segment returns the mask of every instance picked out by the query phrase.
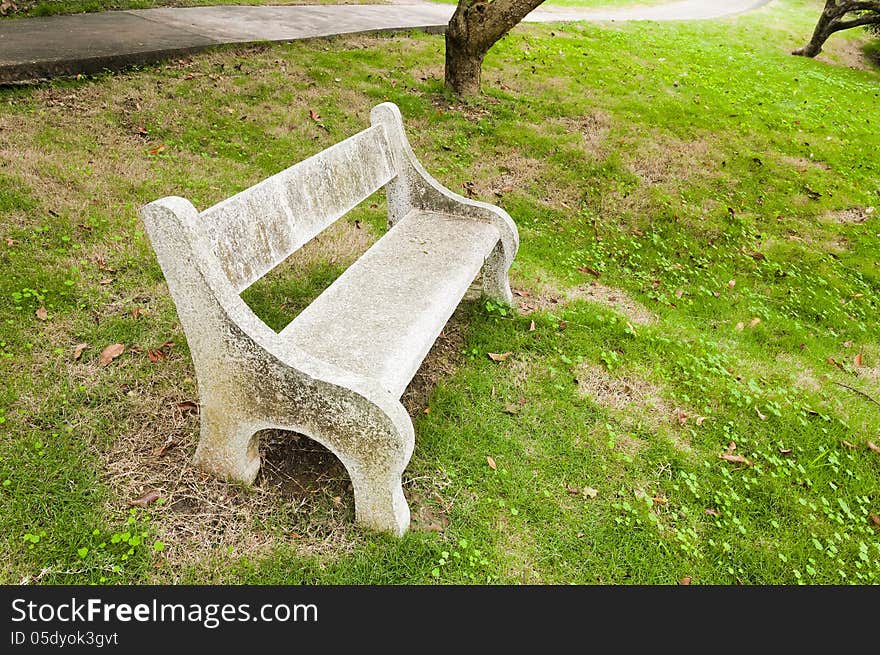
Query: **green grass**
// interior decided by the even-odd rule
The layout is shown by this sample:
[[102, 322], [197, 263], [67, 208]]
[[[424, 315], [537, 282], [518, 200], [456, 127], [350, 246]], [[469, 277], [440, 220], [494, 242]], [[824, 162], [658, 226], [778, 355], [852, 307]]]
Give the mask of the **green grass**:
[[[7, 154], [0, 187], [0, 376], [0, 553], [3, 582], [314, 583], [674, 583], [685, 576], [701, 584], [877, 583], [880, 579], [880, 534], [869, 517], [880, 514], [880, 456], [866, 446], [880, 434], [880, 407], [840, 383], [880, 399], [880, 232], [878, 171], [880, 74], [841, 66], [857, 35], [833, 37], [821, 61], [786, 54], [809, 35], [817, 3], [786, 0], [754, 14], [706, 23], [527, 26], [502, 40], [485, 61], [484, 97], [468, 105], [452, 102], [442, 90], [442, 36], [359, 38], [221, 51], [127, 74], [0, 91], [0, 150]], [[526, 314], [484, 302], [467, 302], [455, 324], [462, 335], [429, 396], [415, 403], [417, 443], [404, 485], [419, 527], [400, 540], [364, 533], [352, 525], [352, 498], [340, 465], [302, 449], [300, 466], [271, 453], [257, 492], [205, 478], [185, 466], [197, 442], [197, 420], [176, 406], [197, 396], [186, 343], [135, 208], [164, 194], [184, 195], [203, 208], [367, 126], [369, 107], [386, 99], [400, 105], [416, 154], [440, 181], [505, 207], [520, 226], [521, 246], [512, 274], [523, 305], [542, 298], [542, 309]], [[277, 329], [325, 287], [353, 256], [345, 244], [380, 235], [385, 205], [380, 194], [344, 220], [340, 245], [327, 239], [247, 292], [246, 300]], [[612, 307], [587, 300], [588, 269], [657, 316], [652, 324], [635, 323]], [[128, 350], [107, 367], [97, 365], [100, 349], [118, 341]], [[154, 487], [163, 499], [143, 509], [127, 503]], [[146, 352], [169, 340], [168, 359], [151, 362]], [[156, 453], [170, 435], [179, 446], [160, 458]], [[720, 459], [725, 452], [748, 458], [750, 465]], [[489, 353], [513, 353], [502, 363], [488, 359]], [[77, 343], [90, 344], [77, 361], [72, 353]], [[846, 210], [859, 221], [835, 221]]]

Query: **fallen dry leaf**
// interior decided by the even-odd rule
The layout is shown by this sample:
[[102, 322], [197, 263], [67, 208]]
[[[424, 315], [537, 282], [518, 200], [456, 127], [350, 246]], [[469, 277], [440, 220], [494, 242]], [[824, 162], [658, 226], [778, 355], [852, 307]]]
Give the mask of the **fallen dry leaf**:
[[169, 436], [163, 445], [153, 450], [153, 454], [159, 457], [163, 457], [168, 451], [176, 447], [178, 444], [174, 441], [173, 436]]
[[679, 288], [675, 291], [675, 295], [677, 298], [681, 298], [683, 296], [684, 292], [685, 291], [681, 288]]
[[597, 489], [590, 487], [585, 487], [583, 490], [583, 495], [587, 498], [592, 499], [596, 498], [599, 492]]
[[512, 403], [507, 403], [504, 408], [504, 412], [508, 414], [514, 415], [519, 413], [521, 409], [519, 405]]
[[880, 517], [879, 515], [871, 513], [869, 517], [871, 521], [875, 526], [880, 527]]
[[846, 341], [842, 344], [844, 348], [849, 348], [853, 345], [851, 341]]
[[114, 281], [113, 278], [106, 278], [99, 280], [99, 285], [105, 285], [105, 286], [110, 284]]
[[79, 360], [81, 356], [83, 351], [90, 346], [86, 343], [80, 343], [75, 346], [73, 356], [74, 361]]
[[696, 425], [698, 426], [702, 426], [703, 422], [705, 421], [707, 417], [701, 416], [700, 416], [696, 418]]
[[18, 241], [13, 239], [10, 237], [5, 237], [5, 242], [8, 247], [11, 247], [19, 243]]
[[788, 456], [792, 453], [792, 449], [780, 448], [778, 449], [779, 453], [784, 456]]
[[48, 313], [45, 307], [41, 306], [36, 310], [35, 315], [38, 319], [42, 321], [46, 321], [48, 317]]
[[167, 354], [163, 350], [159, 349], [152, 349], [147, 351], [148, 357], [150, 361], [155, 363], [167, 359]]
[[488, 357], [492, 360], [498, 362], [505, 360], [513, 354], [511, 351], [503, 353], [487, 353]]
[[679, 424], [684, 426], [687, 420], [687, 415], [684, 411], [680, 409], [676, 409], [676, 418]]
[[155, 146], [149, 149], [148, 152], [151, 155], [156, 155], [162, 153], [166, 148], [165, 144], [163, 143]]
[[719, 511], [718, 510], [713, 508], [709, 508], [704, 510], [704, 514], [712, 516], [716, 516], [716, 517], [721, 515]]
[[582, 273], [591, 275], [597, 278], [599, 278], [601, 274], [597, 270], [587, 266], [577, 267], [577, 270]]
[[880, 446], [877, 445], [873, 442], [869, 440], [869, 441], [866, 442], [867, 447], [872, 451], [878, 454], [880, 454]]
[[116, 358], [120, 356], [125, 351], [125, 345], [120, 343], [119, 343], [109, 345], [102, 350], [100, 357], [100, 362], [101, 366], [107, 366]]
[[862, 353], [860, 352], [855, 355], [854, 360], [854, 366], [857, 367], [861, 367], [862, 365]]
[[567, 492], [571, 495], [580, 495], [581, 491], [577, 488], [572, 486], [567, 483], [565, 485]]
[[845, 440], [842, 440], [841, 442], [843, 446], [850, 450], [854, 450], [856, 447], [855, 445]]
[[691, 584], [692, 578], [690, 577], [684, 577], [679, 581], [679, 585], [681, 585], [686, 586]]
[[761, 320], [759, 317], [755, 317], [750, 321], [749, 326], [749, 327], [753, 328], [760, 324]]
[[730, 440], [726, 448], [726, 452], [729, 454], [736, 450], [737, 449], [737, 445], [734, 441]]
[[733, 288], [735, 287], [736, 281], [735, 279], [731, 279], [728, 283], [728, 287], [732, 289]]
[[4, 16], [8, 15], [12, 12], [19, 10], [17, 6], [12, 0], [3, 0], [0, 3], [0, 15]]
[[766, 256], [762, 253], [758, 251], [753, 251], [755, 252], [750, 253], [749, 257], [750, 256], [757, 261], [761, 261], [766, 260]]
[[767, 420], [767, 416], [762, 413], [761, 412], [756, 406], [755, 409], [756, 413], [760, 420]]
[[536, 330], [536, 325], [534, 320], [531, 320], [529, 328], [529, 331], [532, 332]]
[[185, 401], [176, 404], [177, 409], [184, 415], [189, 413], [194, 414], [199, 414], [199, 406], [197, 403], [190, 401]]
[[316, 122], [320, 120], [320, 117], [316, 111], [310, 108], [309, 112], [309, 116], [311, 120], [316, 121]]
[[160, 498], [160, 493], [156, 490], [151, 490], [141, 497], [136, 499], [131, 500], [127, 501], [130, 506], [146, 506], [154, 502]]
[[486, 458], [488, 466], [493, 470], [497, 470], [497, 466], [495, 461], [491, 456], [487, 456]]
[[752, 462], [745, 457], [740, 455], [736, 455], [725, 453], [719, 456], [720, 458], [726, 461], [734, 463], [740, 463], [751, 467]]
[[737, 331], [741, 331], [743, 330], [745, 326], [743, 322], [738, 322], [735, 327], [735, 328]]

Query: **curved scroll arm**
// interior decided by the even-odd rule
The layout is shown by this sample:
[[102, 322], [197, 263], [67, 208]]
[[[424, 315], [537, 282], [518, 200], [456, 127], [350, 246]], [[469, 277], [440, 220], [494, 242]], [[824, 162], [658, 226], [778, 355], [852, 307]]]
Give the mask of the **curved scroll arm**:
[[488, 297], [512, 304], [513, 300], [508, 281], [507, 274], [519, 247], [519, 237], [517, 227], [508, 213], [495, 205], [467, 198], [456, 193], [445, 187], [427, 172], [417, 159], [406, 136], [399, 108], [394, 103], [386, 102], [374, 107], [371, 112], [371, 124], [384, 126], [397, 174], [386, 186], [389, 216], [389, 224], [393, 225], [413, 210], [426, 210], [488, 221], [497, 227], [500, 235], [499, 245], [490, 255], [484, 268], [484, 291]]

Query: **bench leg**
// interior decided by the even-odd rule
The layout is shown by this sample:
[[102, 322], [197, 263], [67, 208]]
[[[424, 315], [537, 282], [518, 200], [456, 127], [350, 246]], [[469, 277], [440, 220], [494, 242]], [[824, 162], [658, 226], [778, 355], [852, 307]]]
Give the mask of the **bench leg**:
[[256, 477], [260, 466], [258, 443], [255, 434], [258, 428], [250, 421], [242, 417], [234, 411], [221, 407], [203, 407], [201, 409], [201, 434], [193, 462], [198, 467], [221, 478], [251, 484]]
[[513, 305], [513, 296], [510, 288], [508, 275], [509, 265], [506, 259], [500, 242], [487, 258], [482, 270], [482, 278], [483, 294], [489, 299], [509, 305]]
[[380, 531], [388, 531], [397, 536], [403, 535], [410, 526], [410, 511], [402, 490], [401, 477], [402, 472], [377, 466], [373, 468], [350, 470], [354, 491], [356, 515], [356, 520], [361, 526]]

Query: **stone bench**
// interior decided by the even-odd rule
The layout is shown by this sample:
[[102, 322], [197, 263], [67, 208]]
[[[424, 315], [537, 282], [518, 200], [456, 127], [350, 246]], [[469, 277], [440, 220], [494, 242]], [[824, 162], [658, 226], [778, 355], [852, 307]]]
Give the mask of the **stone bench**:
[[[410, 515], [400, 481], [414, 446], [414, 427], [399, 398], [476, 276], [482, 271], [482, 290], [489, 299], [512, 303], [507, 273], [518, 247], [518, 230], [508, 214], [496, 206], [467, 199], [444, 188], [425, 171], [410, 148], [397, 105], [383, 102], [371, 111], [371, 127], [201, 212], [183, 197], [166, 197], [142, 207], [140, 212], [178, 312], [193, 357], [200, 396], [200, 439], [193, 462], [217, 476], [251, 484], [260, 466], [256, 432], [271, 428], [295, 431], [320, 442], [340, 459], [352, 479], [358, 523], [400, 535], [408, 528]], [[279, 334], [264, 324], [240, 297], [241, 292], [381, 187], [386, 187], [389, 230]]]

